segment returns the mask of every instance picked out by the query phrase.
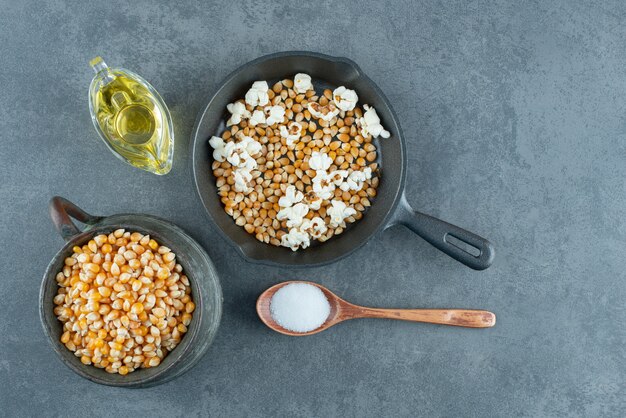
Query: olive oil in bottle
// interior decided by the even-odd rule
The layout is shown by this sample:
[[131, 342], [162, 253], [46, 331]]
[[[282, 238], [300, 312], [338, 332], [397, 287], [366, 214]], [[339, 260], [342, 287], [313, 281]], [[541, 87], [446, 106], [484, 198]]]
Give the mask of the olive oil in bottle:
[[174, 133], [170, 114], [163, 100], [153, 87], [139, 75], [121, 68], [109, 68], [100, 57], [96, 57], [90, 63], [96, 73], [91, 83], [89, 96], [91, 116], [96, 129], [111, 151], [121, 159], [138, 168], [160, 175], [166, 174], [171, 170], [174, 150]]

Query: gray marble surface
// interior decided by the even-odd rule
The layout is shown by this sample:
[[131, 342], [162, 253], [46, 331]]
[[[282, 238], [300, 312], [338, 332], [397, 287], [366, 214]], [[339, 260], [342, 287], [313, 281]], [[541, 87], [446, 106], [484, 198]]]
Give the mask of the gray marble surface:
[[[0, 236], [2, 240], [0, 290], [0, 415], [13, 416], [439, 416], [626, 416], [626, 221], [626, 98], [625, 3], [620, 1], [450, 2], [378, 1], [348, 2], [172, 1], [103, 2], [1, 0], [0, 5], [0, 130], [2, 137], [0, 173]], [[476, 273], [443, 255], [400, 226], [378, 236], [352, 256], [330, 266], [301, 271], [248, 265], [221, 239], [203, 213], [191, 182], [188, 146], [193, 121], [221, 80], [236, 67], [263, 54], [294, 48], [351, 57], [378, 83], [394, 104], [409, 142], [408, 199], [413, 206], [490, 238], [498, 250], [493, 267]], [[147, 390], [127, 390], [98, 386], [76, 376], [57, 359], [44, 337], [37, 313], [37, 296], [43, 270], [62, 243], [47, 215], [47, 200], [58, 193], [94, 213], [143, 212], [168, 218], [190, 232], [211, 254], [221, 275], [225, 300], [223, 321], [214, 344], [198, 366], [178, 380]], [[164, 177], [153, 176], [119, 162], [99, 141], [88, 114], [87, 90], [92, 74], [87, 62], [95, 55], [144, 75], [161, 93], [173, 112], [176, 134], [174, 171]], [[317, 336], [299, 339], [281, 336], [266, 329], [255, 316], [254, 303], [259, 292], [279, 281], [298, 278], [318, 281], [355, 303], [392, 307], [455, 307], [488, 309], [498, 313], [496, 328], [479, 330], [372, 320], [345, 323]]]

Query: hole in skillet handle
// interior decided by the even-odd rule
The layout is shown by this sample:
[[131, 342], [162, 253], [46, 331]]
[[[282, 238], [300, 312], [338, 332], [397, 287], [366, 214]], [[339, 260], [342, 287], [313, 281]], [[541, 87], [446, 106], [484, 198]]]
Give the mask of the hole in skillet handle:
[[482, 251], [478, 248], [464, 241], [449, 233], [444, 236], [444, 241], [474, 256], [474, 257], [478, 257], [481, 255]]

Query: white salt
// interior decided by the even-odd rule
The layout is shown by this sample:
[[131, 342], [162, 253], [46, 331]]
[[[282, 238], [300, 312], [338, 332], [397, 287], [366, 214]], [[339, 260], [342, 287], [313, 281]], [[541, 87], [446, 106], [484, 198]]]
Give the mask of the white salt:
[[324, 294], [318, 287], [305, 283], [291, 283], [280, 288], [273, 296], [270, 303], [270, 310], [272, 318], [281, 326], [286, 329], [291, 331], [300, 333], [312, 331], [320, 327], [326, 320], [330, 313], [330, 305]]

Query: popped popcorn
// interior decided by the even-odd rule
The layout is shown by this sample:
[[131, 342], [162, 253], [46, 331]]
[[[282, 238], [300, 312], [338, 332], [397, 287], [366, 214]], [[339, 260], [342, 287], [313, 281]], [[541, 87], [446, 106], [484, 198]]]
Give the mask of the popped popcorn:
[[345, 219], [356, 214], [356, 210], [352, 208], [347, 206], [343, 201], [332, 200], [331, 204], [332, 206], [327, 209], [327, 214], [331, 217], [329, 225], [332, 227], [337, 227], [343, 225]]
[[364, 105], [365, 112], [362, 118], [357, 119], [357, 123], [361, 128], [361, 134], [364, 136], [372, 135], [376, 139], [379, 135], [383, 138], [390, 138], [390, 133], [384, 129], [382, 125], [379, 117], [375, 109], [367, 105]]
[[291, 228], [287, 234], [283, 235], [281, 241], [281, 245], [292, 249], [292, 251], [296, 251], [300, 248], [305, 249], [310, 245], [310, 240], [309, 235], [305, 232], [303, 232], [296, 228]]
[[302, 203], [296, 203], [295, 205], [281, 209], [277, 214], [277, 220], [287, 220], [287, 227], [297, 227], [301, 225], [305, 216], [309, 213], [309, 208], [306, 204]]
[[333, 100], [337, 107], [342, 111], [349, 111], [353, 110], [356, 105], [358, 101], [358, 97], [355, 91], [347, 89], [345, 86], [341, 86], [333, 91]]
[[238, 124], [244, 119], [250, 118], [250, 112], [246, 108], [245, 104], [238, 101], [238, 102], [227, 104], [227, 110], [231, 113], [231, 117], [227, 120], [227, 126]]
[[281, 208], [287, 208], [292, 206], [302, 201], [304, 197], [303, 193], [297, 190], [295, 186], [291, 185], [285, 189], [285, 195], [280, 198], [278, 203]]
[[250, 171], [243, 169], [237, 169], [234, 173], [235, 187], [235, 191], [247, 193], [250, 190], [249, 185], [252, 179], [252, 175], [251, 175]]
[[344, 182], [339, 185], [340, 189], [344, 191], [351, 190], [357, 191], [362, 189], [363, 185], [366, 180], [371, 179], [371, 170], [369, 167], [361, 171], [354, 171], [349, 174]]
[[262, 146], [261, 144], [252, 138], [248, 136], [243, 136], [241, 142], [240, 142], [250, 156], [253, 156], [261, 152]]
[[307, 233], [315, 239], [317, 239], [326, 233], [327, 229], [326, 225], [323, 219], [319, 217], [315, 217], [311, 219], [304, 219], [300, 227], [300, 230]]
[[217, 161], [222, 162], [226, 160], [225, 145], [224, 140], [220, 137], [212, 136], [209, 142], [210, 146], [214, 149], [213, 154], [213, 158]]
[[269, 98], [268, 93], [269, 87], [266, 81], [255, 81], [252, 86], [248, 91], [245, 96], [245, 102], [251, 106], [256, 107], [257, 105], [262, 106], [266, 106], [269, 102]]
[[284, 126], [280, 126], [280, 135], [286, 139], [286, 145], [289, 147], [293, 147], [296, 141], [301, 138], [302, 126], [299, 122], [289, 122], [288, 128]]
[[[336, 186], [340, 186], [343, 182], [346, 177], [348, 177], [349, 173], [347, 170], [336, 170], [331, 173], [330, 172], [328, 176], [331, 182]], [[371, 173], [371, 168], [370, 171]]]
[[304, 195], [304, 197], [303, 201], [308, 205], [310, 209], [315, 210], [319, 210], [323, 201], [322, 197], [317, 196], [315, 192], [314, 191], [310, 191]]
[[316, 195], [322, 199], [326, 200], [332, 198], [335, 187], [334, 184], [330, 179], [328, 175], [325, 171], [317, 171], [315, 176], [312, 181], [313, 183], [313, 191]]
[[311, 77], [307, 74], [300, 73], [295, 75], [294, 80], [294, 84], [293, 88], [295, 92], [299, 94], [306, 93], [306, 91], [314, 89], [313, 88]]
[[313, 152], [309, 160], [309, 167], [314, 170], [321, 170], [325, 171], [329, 168], [333, 161], [326, 153], [320, 152]]
[[266, 122], [266, 118], [264, 112], [261, 110], [255, 110], [252, 114], [248, 122], [249, 126], [255, 126], [261, 124], [265, 124]]
[[323, 106], [316, 102], [312, 102], [307, 104], [307, 108], [313, 117], [326, 121], [330, 121], [340, 113], [340, 111], [335, 104], [331, 102], [324, 106]]
[[269, 106], [264, 108], [265, 112], [267, 116], [266, 120], [266, 124], [269, 126], [273, 125], [277, 123], [282, 123], [285, 113], [285, 108], [279, 105]]

